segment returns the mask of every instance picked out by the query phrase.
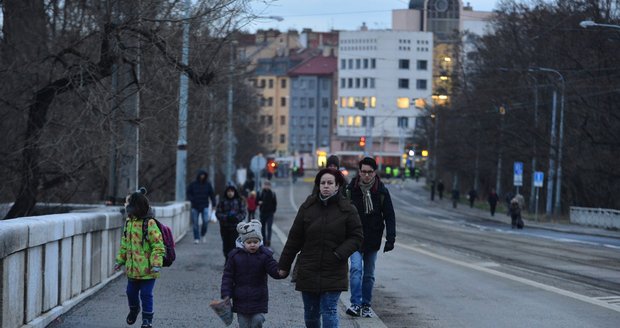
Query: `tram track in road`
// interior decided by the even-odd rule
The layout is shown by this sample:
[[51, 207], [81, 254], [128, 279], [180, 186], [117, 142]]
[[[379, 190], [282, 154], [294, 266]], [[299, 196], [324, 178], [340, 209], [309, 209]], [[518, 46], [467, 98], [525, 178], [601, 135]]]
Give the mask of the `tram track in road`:
[[433, 209], [426, 206], [420, 206], [402, 200], [402, 193], [393, 193], [398, 222], [397, 227], [398, 241], [409, 245], [416, 245], [431, 252], [457, 253], [474, 261], [478, 260], [483, 263], [495, 263], [500, 265], [490, 269], [524, 275], [544, 283], [557, 284], [564, 287], [588, 292], [589, 295], [596, 296], [620, 295], [620, 263], [617, 251], [597, 246], [561, 242], [518, 233], [476, 229], [466, 223], [467, 219], [455, 218], [453, 214], [441, 209]]

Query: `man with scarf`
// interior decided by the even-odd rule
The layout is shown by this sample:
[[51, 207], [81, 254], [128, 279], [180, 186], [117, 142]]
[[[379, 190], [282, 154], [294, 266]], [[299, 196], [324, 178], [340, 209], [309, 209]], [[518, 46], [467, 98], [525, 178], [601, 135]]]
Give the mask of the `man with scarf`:
[[350, 258], [350, 280], [351, 306], [347, 309], [346, 313], [353, 316], [373, 317], [373, 312], [371, 308], [373, 286], [375, 281], [374, 271], [378, 252], [380, 250], [384, 227], [386, 231], [386, 241], [383, 249], [384, 253], [394, 249], [395, 237], [395, 214], [389, 192], [376, 173], [377, 163], [373, 158], [365, 157], [358, 164], [359, 169], [358, 174], [347, 187], [347, 194], [352, 203], [356, 207], [362, 223], [364, 236], [362, 247], [360, 251], [353, 253]]

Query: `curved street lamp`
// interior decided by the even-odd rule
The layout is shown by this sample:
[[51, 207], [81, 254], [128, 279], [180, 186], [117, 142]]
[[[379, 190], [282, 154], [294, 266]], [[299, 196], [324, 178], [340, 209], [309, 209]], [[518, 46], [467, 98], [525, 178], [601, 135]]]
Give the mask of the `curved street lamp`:
[[620, 29], [620, 25], [606, 24], [597, 23], [591, 20], [583, 20], [585, 21], [581, 21], [579, 24], [582, 28], [601, 27], [607, 28]]

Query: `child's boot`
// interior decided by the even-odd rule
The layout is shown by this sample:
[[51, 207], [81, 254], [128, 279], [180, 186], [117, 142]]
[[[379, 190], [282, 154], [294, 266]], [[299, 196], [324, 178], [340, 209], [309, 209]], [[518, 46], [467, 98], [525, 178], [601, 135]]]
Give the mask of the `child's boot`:
[[145, 312], [142, 312], [142, 324], [141, 328], [152, 328], [152, 326], [153, 312], [149, 313]]
[[129, 325], [133, 325], [136, 321], [137, 317], [140, 312], [140, 307], [138, 306], [130, 306], [130, 311], [128, 315], [127, 314], [126, 323]]

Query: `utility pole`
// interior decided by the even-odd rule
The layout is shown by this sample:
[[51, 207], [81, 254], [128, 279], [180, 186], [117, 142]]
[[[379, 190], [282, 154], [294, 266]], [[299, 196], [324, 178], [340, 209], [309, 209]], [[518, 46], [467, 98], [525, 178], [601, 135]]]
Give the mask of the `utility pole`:
[[[186, 200], [186, 180], [187, 158], [187, 124], [188, 102], [188, 77], [183, 70], [180, 75], [179, 104], [178, 131], [176, 170], [176, 179], [175, 202], [181, 202]], [[188, 66], [189, 44], [189, 32], [190, 0], [185, 0], [186, 9], [183, 25], [183, 39], [181, 63]]]
[[233, 182], [233, 147], [234, 137], [232, 119], [233, 121], [233, 92], [234, 70], [235, 51], [234, 46], [234, 41], [230, 41], [230, 54], [229, 77], [227, 111], [226, 133], [227, 137], [226, 167], [225, 174], [225, 183], [227, 184]]

